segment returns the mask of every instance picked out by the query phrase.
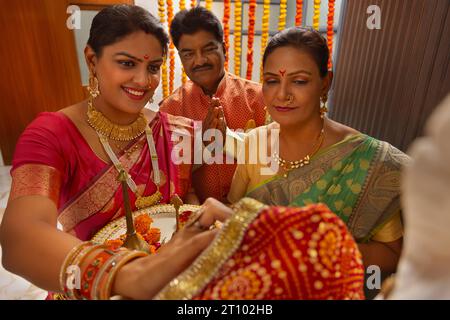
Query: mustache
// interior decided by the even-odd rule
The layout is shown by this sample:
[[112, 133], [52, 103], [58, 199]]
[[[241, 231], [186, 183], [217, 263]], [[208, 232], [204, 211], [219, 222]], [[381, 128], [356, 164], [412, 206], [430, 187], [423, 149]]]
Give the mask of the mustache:
[[208, 64], [204, 64], [204, 65], [194, 67], [193, 70], [194, 72], [200, 70], [198, 69], [212, 68], [212, 65]]

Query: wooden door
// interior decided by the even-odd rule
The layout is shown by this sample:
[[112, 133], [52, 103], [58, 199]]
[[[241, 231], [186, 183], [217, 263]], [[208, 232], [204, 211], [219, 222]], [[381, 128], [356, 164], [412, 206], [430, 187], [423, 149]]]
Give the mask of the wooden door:
[[38, 113], [45, 111], [55, 111], [81, 100], [85, 97], [82, 87], [73, 31], [67, 27], [66, 23], [69, 17], [67, 11], [68, 5], [77, 4], [82, 9], [86, 7], [100, 9], [105, 6], [116, 3], [133, 3], [133, 0], [38, 0], [14, 0], [3, 6], [0, 12], [0, 31], [2, 42], [0, 49], [0, 146], [4, 163], [10, 165], [15, 147], [18, 138], [28, 124], [35, 118]]

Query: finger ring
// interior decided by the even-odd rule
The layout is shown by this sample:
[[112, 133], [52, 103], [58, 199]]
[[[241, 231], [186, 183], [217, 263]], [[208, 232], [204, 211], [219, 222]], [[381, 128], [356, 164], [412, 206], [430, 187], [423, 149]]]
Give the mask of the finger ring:
[[190, 218], [187, 222], [186, 225], [186, 227], [190, 227], [191, 226], [199, 220], [203, 213], [204, 209], [202, 206], [201, 208], [196, 211]]
[[205, 231], [209, 230], [210, 227], [209, 226], [205, 226], [201, 224], [199, 220], [198, 220], [194, 222], [193, 225], [193, 226], [201, 231]]

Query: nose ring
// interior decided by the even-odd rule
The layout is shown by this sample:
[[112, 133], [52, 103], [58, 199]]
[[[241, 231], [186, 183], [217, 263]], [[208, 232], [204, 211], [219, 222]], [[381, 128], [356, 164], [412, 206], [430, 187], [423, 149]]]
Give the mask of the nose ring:
[[294, 98], [294, 96], [290, 94], [288, 94], [287, 97], [287, 104], [289, 105], [293, 102]]

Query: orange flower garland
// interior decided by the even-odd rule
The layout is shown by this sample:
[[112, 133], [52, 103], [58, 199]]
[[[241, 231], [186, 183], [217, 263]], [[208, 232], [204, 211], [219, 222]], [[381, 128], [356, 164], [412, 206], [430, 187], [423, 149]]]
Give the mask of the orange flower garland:
[[241, 36], [242, 20], [241, 16], [242, 12], [242, 5], [241, 0], [235, 0], [235, 4], [234, 17], [235, 21], [234, 34], [234, 53], [235, 51], [234, 60], [234, 74], [238, 76], [240, 76], [240, 69], [241, 47]]
[[[165, 59], [162, 65], [161, 76], [162, 80], [162, 84], [163, 96], [164, 98], [168, 96], [168, 87], [167, 68], [166, 59]], [[158, 11], [161, 24], [165, 22], [165, 11], [164, 0], [158, 0]]]
[[212, 9], [212, 0], [206, 0], [205, 3], [205, 7], [206, 9], [211, 11]]
[[195, 7], [197, 5], [197, 1], [195, 0], [191, 0], [191, 8]]
[[256, 0], [250, 0], [249, 3], [249, 9], [248, 13], [249, 19], [248, 34], [247, 55], [247, 71], [246, 78], [250, 81], [252, 77], [253, 63], [253, 45], [254, 41], [255, 23], [256, 4]]
[[278, 28], [279, 31], [284, 30], [286, 25], [287, 7], [287, 0], [280, 0], [280, 12]]
[[313, 28], [317, 30], [319, 30], [319, 26], [320, 12], [320, 6], [321, 0], [314, 0], [314, 6], [313, 23]]
[[230, 16], [230, 4], [231, 0], [224, 0], [224, 14], [222, 22], [223, 22], [224, 37], [225, 49], [226, 54], [225, 59], [224, 68], [225, 66], [226, 71], [228, 71], [229, 55], [229, 40], [230, 28], [229, 24]]
[[302, 24], [302, 14], [303, 4], [303, 0], [296, 0], [296, 8], [295, 25], [297, 26], [301, 26]]
[[327, 21], [327, 42], [329, 50], [329, 54], [328, 69], [331, 70], [332, 68], [332, 52], [333, 44], [334, 28], [334, 24], [335, 4], [335, 0], [328, 0], [329, 7]]
[[[181, 11], [186, 9], [186, 5], [185, 0], [180, 0], [179, 3], [179, 7], [180, 11]], [[187, 77], [185, 71], [184, 73], [184, 68], [182, 68], [182, 72], [181, 79], [182, 84], [184, 84], [186, 81]]]
[[[175, 58], [174, 45], [172, 41], [171, 40], [169, 47], [169, 67], [170, 65], [169, 74], [169, 93], [172, 93], [174, 88], [174, 84], [175, 62]], [[173, 1], [171, 0], [167, 0], [166, 5], [167, 3], [167, 19], [169, 31], [170, 31], [170, 26], [174, 15], [173, 6]]]
[[261, 58], [260, 69], [260, 82], [264, 81], [263, 80], [263, 74], [262, 59], [265, 49], [267, 45], [269, 34], [269, 27], [270, 5], [270, 0], [264, 0], [263, 5], [262, 29], [261, 42], [261, 47], [260, 54]]

